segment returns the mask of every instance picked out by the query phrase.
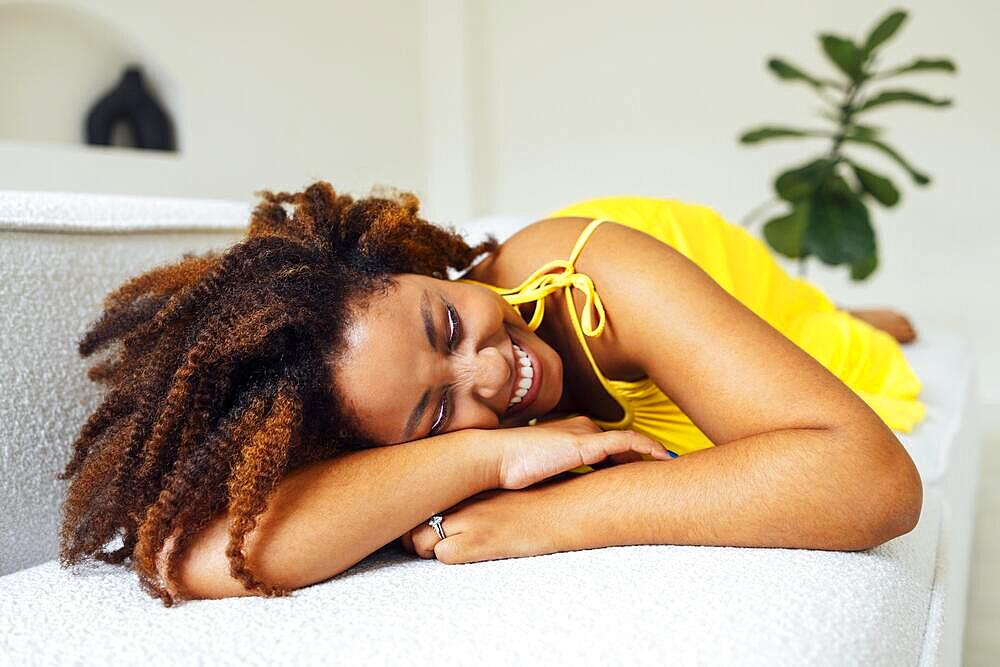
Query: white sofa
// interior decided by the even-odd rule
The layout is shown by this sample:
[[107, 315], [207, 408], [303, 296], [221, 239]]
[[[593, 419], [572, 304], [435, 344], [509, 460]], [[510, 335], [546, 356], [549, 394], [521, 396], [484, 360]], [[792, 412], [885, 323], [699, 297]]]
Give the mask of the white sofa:
[[[967, 342], [943, 331], [922, 331], [920, 342], [905, 349], [926, 387], [929, 420], [903, 439], [925, 481], [925, 506], [916, 530], [871, 550], [859, 553], [656, 545], [617, 547], [460, 565], [421, 560], [389, 545], [330, 580], [277, 599], [247, 598], [186, 602], [168, 610], [140, 590], [131, 571], [102, 563], [73, 573], [58, 567], [56, 535], [64, 483], [56, 480], [80, 426], [100, 398], [74, 348], [96, 313], [103, 295], [127, 277], [186, 252], [225, 247], [243, 236], [249, 203], [0, 191], [0, 664], [221, 664], [328, 663], [359, 664], [546, 663], [556, 660], [581, 664], [796, 664], [959, 665], [960, 659], [979, 440], [973, 365]], [[527, 220], [492, 217], [467, 224], [471, 238], [491, 229], [503, 238]]]

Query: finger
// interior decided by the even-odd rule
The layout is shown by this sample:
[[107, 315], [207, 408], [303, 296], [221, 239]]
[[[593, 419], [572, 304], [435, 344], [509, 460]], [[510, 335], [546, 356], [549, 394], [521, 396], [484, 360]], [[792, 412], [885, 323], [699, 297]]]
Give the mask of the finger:
[[421, 558], [428, 559], [434, 558], [434, 546], [440, 539], [432, 527], [424, 523], [410, 531], [414, 553]]
[[474, 546], [465, 534], [461, 533], [454, 536], [450, 536], [443, 540], [438, 541], [434, 550], [435, 557], [441, 562], [449, 564], [455, 564], [472, 562], [485, 559], [475, 550]]
[[400, 543], [405, 550], [412, 554], [415, 553], [414, 545], [412, 540], [411, 531], [408, 531], [399, 538]]
[[659, 443], [637, 432], [628, 430], [609, 430], [589, 437], [583, 451], [585, 463], [590, 464], [601, 460], [613, 454], [631, 451], [648, 454], [659, 460], [667, 460], [671, 458]]
[[661, 443], [649, 437], [635, 431], [628, 430], [628, 434], [632, 441], [631, 446], [631, 451], [641, 454], [648, 454], [658, 459], [669, 460], [673, 458], [667, 451]]
[[608, 447], [609, 454], [627, 455], [635, 453], [640, 454], [647, 454], [656, 458], [665, 459], [670, 458], [664, 449], [659, 443], [644, 435], [632, 430], [622, 430], [615, 432], [616, 436]]
[[630, 450], [625, 452], [615, 453], [609, 456], [609, 460], [616, 464], [620, 464], [633, 462], [643, 460], [642, 454], [633, 450]]

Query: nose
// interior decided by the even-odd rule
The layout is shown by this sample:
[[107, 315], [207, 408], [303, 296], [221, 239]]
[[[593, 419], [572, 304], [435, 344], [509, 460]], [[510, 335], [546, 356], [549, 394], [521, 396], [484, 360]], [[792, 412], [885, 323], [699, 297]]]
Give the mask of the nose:
[[510, 377], [510, 368], [500, 351], [496, 347], [488, 346], [479, 351], [475, 356], [475, 361], [473, 369], [473, 382], [476, 393], [484, 399], [490, 399], [503, 389]]

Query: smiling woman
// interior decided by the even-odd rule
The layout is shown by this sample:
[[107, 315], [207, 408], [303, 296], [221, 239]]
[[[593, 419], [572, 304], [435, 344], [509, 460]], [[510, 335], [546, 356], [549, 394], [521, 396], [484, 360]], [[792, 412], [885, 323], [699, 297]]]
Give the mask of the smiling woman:
[[[921, 484], [912, 462], [888, 426], [906, 429], [922, 417], [918, 382], [890, 336], [834, 308], [819, 291], [782, 273], [753, 239], [705, 208], [654, 198], [609, 198], [581, 203], [529, 226], [500, 246], [492, 239], [471, 248], [455, 233], [420, 219], [416, 197], [407, 193], [354, 200], [321, 181], [296, 194], [264, 192], [245, 240], [225, 252], [191, 257], [136, 277], [105, 298], [105, 311], [79, 344], [85, 356], [120, 339], [119, 354], [94, 366], [89, 376], [110, 386], [105, 401], [84, 426], [63, 478], [72, 478], [62, 533], [64, 566], [88, 557], [119, 563], [130, 557], [145, 589], [169, 606], [175, 599], [255, 594], [276, 595], [329, 578], [395, 538], [422, 556], [461, 562], [617, 544], [700, 544], [863, 549], [911, 530], [920, 513]], [[125, 545], [109, 554], [103, 546], [117, 534]], [[447, 267], [468, 271], [458, 280], [446, 280]], [[535, 523], [529, 533], [521, 525], [526, 511]], [[592, 464], [622, 463], [590, 474]], [[426, 519], [444, 512], [433, 531]]]
[[[160, 583], [156, 560], [169, 536], [176, 534], [178, 556], [200, 529], [226, 509], [231, 532], [225, 555], [234, 580], [252, 592], [281, 592], [256, 578], [247, 564], [244, 543], [267, 506], [267, 495], [289, 471], [336, 454], [384, 444], [366, 436], [330, 383], [340, 357], [353, 347], [345, 343], [351, 311], [362, 314], [365, 302], [393, 289], [394, 276], [420, 276], [430, 284], [446, 285], [447, 268], [464, 269], [481, 253], [497, 248], [494, 238], [472, 248], [458, 235], [418, 218], [418, 198], [405, 192], [356, 200], [319, 181], [298, 194], [263, 192], [244, 240], [225, 251], [188, 256], [135, 277], [104, 298], [105, 310], [78, 344], [84, 357], [120, 342], [108, 358], [94, 365], [88, 377], [107, 386], [106, 398], [83, 426], [61, 479], [72, 479], [65, 498], [60, 559], [65, 567], [90, 557], [118, 564], [130, 557], [145, 589], [169, 605], [175, 597]], [[394, 377], [361, 376], [354, 379], [358, 387], [379, 388], [378, 396], [400, 397], [387, 389]], [[400, 311], [399, 333], [422, 333], [419, 315], [410, 307]], [[399, 438], [406, 420], [385, 422], [388, 436]], [[103, 549], [115, 536], [123, 538], [123, 547], [108, 553]], [[412, 368], [412, 360], [396, 357], [402, 368]], [[402, 348], [386, 348], [374, 357]]]

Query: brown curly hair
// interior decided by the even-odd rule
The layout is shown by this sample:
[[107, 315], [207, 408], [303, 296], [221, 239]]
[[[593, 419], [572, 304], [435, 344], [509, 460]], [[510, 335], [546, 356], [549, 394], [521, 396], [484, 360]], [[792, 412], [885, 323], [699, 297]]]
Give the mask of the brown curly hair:
[[[67, 568], [88, 559], [121, 565], [129, 558], [143, 588], [169, 608], [177, 599], [161, 584], [156, 559], [168, 536], [181, 529], [165, 569], [168, 581], [175, 582], [180, 557], [195, 535], [220, 513], [228, 510], [230, 521], [227, 555], [231, 574], [250, 591], [268, 596], [286, 596], [290, 590], [262, 582], [247, 567], [243, 541], [267, 506], [266, 497], [281, 478], [301, 465], [375, 445], [361, 434], [331, 387], [350, 314], [373, 294], [394, 284], [393, 273], [415, 273], [446, 279], [448, 266], [460, 270], [499, 245], [493, 236], [472, 247], [452, 228], [440, 227], [418, 217], [419, 199], [410, 192], [383, 192], [355, 200], [320, 180], [298, 193], [261, 191], [244, 239], [225, 250], [193, 254], [133, 277], [105, 296], [102, 312], [77, 345], [84, 358], [118, 341], [113, 354], [91, 366], [87, 377], [105, 387], [103, 401], [87, 420], [73, 444], [73, 456], [57, 479], [71, 480], [63, 506], [59, 563]], [[106, 552], [109, 541], [121, 537], [122, 547]]]

